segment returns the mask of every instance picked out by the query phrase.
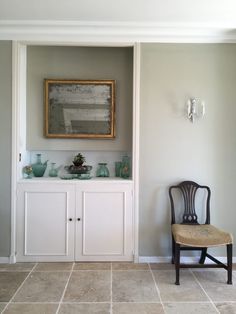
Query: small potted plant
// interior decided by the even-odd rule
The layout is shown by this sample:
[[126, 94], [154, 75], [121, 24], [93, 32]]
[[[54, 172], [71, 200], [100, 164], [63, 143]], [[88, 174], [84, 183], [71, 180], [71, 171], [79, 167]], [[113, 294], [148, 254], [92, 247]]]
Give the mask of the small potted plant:
[[73, 162], [74, 166], [79, 167], [81, 167], [85, 161], [85, 157], [80, 153], [79, 153], [74, 157]]

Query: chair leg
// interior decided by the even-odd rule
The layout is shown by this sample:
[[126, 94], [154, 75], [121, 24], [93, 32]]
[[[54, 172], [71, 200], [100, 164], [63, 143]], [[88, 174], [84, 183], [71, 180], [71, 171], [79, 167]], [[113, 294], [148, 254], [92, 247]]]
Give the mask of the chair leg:
[[227, 247], [227, 273], [228, 277], [227, 284], [232, 284], [232, 244], [228, 244]]
[[176, 280], [175, 284], [178, 285], [180, 285], [179, 279], [180, 265], [180, 244], [175, 243], [175, 266], [176, 276]]
[[175, 242], [173, 236], [172, 237], [172, 260], [171, 261], [173, 265], [175, 262]]
[[200, 261], [199, 259], [199, 264], [204, 264], [206, 256], [207, 250], [207, 248], [203, 248], [201, 252]]

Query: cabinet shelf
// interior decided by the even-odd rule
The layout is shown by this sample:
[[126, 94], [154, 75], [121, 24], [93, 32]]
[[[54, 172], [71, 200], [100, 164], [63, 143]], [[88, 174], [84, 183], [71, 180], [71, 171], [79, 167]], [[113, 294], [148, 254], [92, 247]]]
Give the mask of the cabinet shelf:
[[46, 183], [46, 182], [50, 183], [67, 184], [65, 183], [72, 184], [70, 183], [76, 184], [92, 182], [112, 183], [126, 184], [127, 183], [133, 183], [133, 178], [125, 179], [117, 177], [108, 177], [104, 178], [98, 177], [91, 177], [93, 178], [87, 180], [73, 179], [61, 179], [58, 177], [34, 177], [30, 179], [20, 179], [18, 182], [18, 184], [34, 184], [42, 182]]

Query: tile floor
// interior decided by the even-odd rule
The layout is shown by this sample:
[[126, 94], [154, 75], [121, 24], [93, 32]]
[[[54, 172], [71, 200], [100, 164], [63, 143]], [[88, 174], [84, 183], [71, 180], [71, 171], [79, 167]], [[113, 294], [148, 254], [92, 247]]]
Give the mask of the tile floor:
[[173, 265], [169, 264], [144, 264], [122, 263], [18, 263], [12, 265], [0, 264], [0, 313], [12, 314], [16, 313], [25, 314], [81, 314], [157, 314], [162, 313], [173, 314], [189, 314], [193, 313], [202, 314], [220, 313], [225, 314], [236, 313], [236, 268], [234, 264], [233, 285], [226, 285], [226, 270], [193, 270], [189, 269], [181, 270], [181, 286], [174, 285], [175, 275]]

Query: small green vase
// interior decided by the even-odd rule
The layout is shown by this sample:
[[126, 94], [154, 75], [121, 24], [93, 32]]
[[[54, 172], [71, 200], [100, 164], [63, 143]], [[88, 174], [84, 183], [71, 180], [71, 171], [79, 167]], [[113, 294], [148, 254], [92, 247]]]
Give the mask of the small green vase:
[[96, 175], [98, 177], [109, 177], [110, 173], [109, 175], [109, 171], [107, 167], [107, 163], [100, 163], [98, 164], [99, 166], [97, 170]]
[[121, 166], [120, 172], [120, 176], [125, 179], [128, 179], [130, 176], [130, 159], [126, 154], [124, 157], [123, 155]]

